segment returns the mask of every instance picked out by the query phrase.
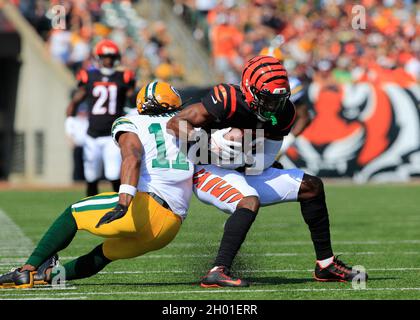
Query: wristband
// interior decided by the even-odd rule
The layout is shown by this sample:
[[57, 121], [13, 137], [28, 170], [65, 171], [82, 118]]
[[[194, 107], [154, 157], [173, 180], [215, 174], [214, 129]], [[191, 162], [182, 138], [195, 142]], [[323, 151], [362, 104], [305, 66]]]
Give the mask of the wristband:
[[133, 197], [134, 197], [137, 191], [137, 188], [133, 186], [126, 184], [121, 184], [119, 188], [119, 194], [124, 193], [131, 195]]

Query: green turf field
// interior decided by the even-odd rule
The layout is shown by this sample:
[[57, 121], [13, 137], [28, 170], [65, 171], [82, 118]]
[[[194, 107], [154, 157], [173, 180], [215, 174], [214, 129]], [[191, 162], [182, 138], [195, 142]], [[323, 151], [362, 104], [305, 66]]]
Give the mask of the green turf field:
[[[81, 299], [270, 299], [420, 299], [420, 186], [410, 185], [405, 186], [387, 185], [347, 186], [326, 184], [326, 189], [329, 206], [333, 245], [336, 254], [342, 254], [341, 259], [350, 264], [364, 266], [370, 275], [366, 290], [356, 290], [348, 283], [318, 283], [312, 280], [312, 271], [314, 267], [314, 255], [309, 233], [300, 213], [299, 205], [295, 203], [278, 205], [262, 209], [248, 236], [235, 263], [235, 273], [253, 281], [252, 287], [241, 289], [202, 289], [197, 284], [200, 277], [207, 271], [216, 253], [226, 215], [193, 199], [189, 215], [176, 239], [166, 248], [135, 259], [115, 262], [95, 277], [69, 283], [65, 289], [42, 288], [21, 290], [11, 289], [0, 290], [0, 299], [44, 299], [48, 298]], [[83, 196], [83, 191], [0, 191], [0, 215], [3, 222], [0, 226], [0, 272], [6, 271], [24, 261], [28, 252], [28, 243], [35, 244], [49, 225], [67, 205]], [[59, 254], [62, 262], [88, 252], [102, 240], [85, 233], [79, 233], [69, 248]]]

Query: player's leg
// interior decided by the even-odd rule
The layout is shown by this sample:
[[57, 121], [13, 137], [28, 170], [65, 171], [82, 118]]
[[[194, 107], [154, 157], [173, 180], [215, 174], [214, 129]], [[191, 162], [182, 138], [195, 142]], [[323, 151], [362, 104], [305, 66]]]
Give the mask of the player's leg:
[[325, 193], [322, 181], [320, 178], [306, 174], [301, 169], [292, 169], [286, 170], [273, 168], [266, 169], [261, 175], [246, 177], [248, 183], [259, 191], [260, 197], [261, 205], [265, 206], [283, 202], [298, 201], [301, 207], [301, 212], [304, 220], [308, 226], [315, 251], [317, 260], [317, 269], [323, 269], [328, 267], [333, 273], [326, 270], [318, 272], [317, 280], [324, 281], [340, 281], [352, 279], [356, 273], [351, 271], [351, 267], [348, 267], [334, 257], [331, 243], [329, 217], [325, 197]]
[[[88, 254], [80, 257], [69, 262], [64, 265], [66, 280], [72, 280], [84, 278], [92, 276], [100, 271], [111, 262], [120, 259], [126, 259], [136, 257], [144, 254], [148, 252], [162, 248], [172, 241], [175, 237], [179, 230], [181, 225], [181, 218], [159, 204], [152, 198], [146, 194], [137, 194], [136, 201], [135, 210], [127, 214], [133, 213], [133, 219], [127, 219], [125, 223], [124, 231], [119, 234], [122, 237], [116, 238], [109, 238], [102, 244], [98, 246]], [[59, 270], [53, 269], [52, 276], [58, 275]], [[135, 232], [129, 232], [129, 230], [135, 230]], [[116, 222], [115, 220], [111, 225]]]
[[308, 175], [299, 169], [294, 169], [284, 170], [271, 167], [265, 170], [260, 175], [250, 176], [246, 176], [246, 179], [250, 185], [259, 190], [261, 205], [265, 206], [283, 202], [300, 201], [302, 215], [309, 228], [314, 246], [316, 254], [318, 260], [323, 260], [333, 256], [330, 238], [328, 212], [325, 201], [325, 195], [322, 182], [319, 178]]
[[105, 177], [111, 184], [114, 192], [118, 192], [120, 184], [120, 178], [121, 158], [120, 149], [116, 145], [111, 137], [101, 137], [104, 141], [102, 155], [104, 166], [104, 173]]
[[259, 201], [258, 192], [247, 184], [242, 174], [236, 171], [223, 169], [219, 167], [211, 165], [197, 166], [193, 181], [194, 192], [199, 199], [204, 202], [213, 205], [223, 211], [231, 214], [227, 220], [224, 227], [224, 231], [213, 267], [200, 284], [204, 287], [237, 286], [247, 286], [248, 282], [227, 275], [234, 259], [242, 244], [258, 212], [259, 206]]
[[13, 271], [0, 276], [0, 287], [25, 288], [31, 287], [37, 282], [41, 283], [45, 281], [47, 276], [46, 270], [56, 264], [56, 253], [69, 245], [73, 239], [77, 231], [77, 224], [72, 214], [71, 207], [68, 207], [53, 223], [41, 239], [36, 247], [28, 259], [24, 266]]
[[103, 169], [101, 154], [101, 146], [99, 143], [98, 138], [93, 138], [88, 135], [86, 138], [85, 143], [83, 147], [83, 161], [85, 177], [87, 185], [86, 192], [87, 196], [92, 196], [99, 193], [98, 188], [98, 183], [100, 178], [102, 174], [102, 167]]
[[315, 279], [319, 281], [350, 281], [357, 276], [361, 279], [367, 280], [367, 275], [364, 271], [363, 274], [342, 262], [334, 256], [331, 243], [329, 216], [326, 202], [326, 198], [322, 180], [318, 177], [306, 174], [305, 173], [298, 196], [298, 200], [300, 203], [302, 216], [309, 228], [317, 259], [314, 275]]
[[[44, 235], [28, 259], [24, 266], [15, 270], [13, 273], [8, 273], [0, 277], [0, 287], [6, 282], [10, 288], [10, 280], [16, 280], [20, 287], [30, 284], [29, 287], [33, 286], [33, 278], [32, 273], [39, 269], [42, 264], [52, 265], [50, 260], [54, 260], [56, 253], [67, 247], [73, 239], [77, 231], [87, 227], [92, 230], [101, 217], [109, 210], [115, 206], [119, 198], [117, 193], [105, 193], [83, 199], [68, 207], [54, 222]], [[101, 232], [106, 236], [110, 236], [114, 234], [119, 234], [113, 225], [112, 227], [102, 228]], [[45, 273], [41, 275], [37, 274], [36, 277], [42, 276], [46, 279], [49, 275]]]

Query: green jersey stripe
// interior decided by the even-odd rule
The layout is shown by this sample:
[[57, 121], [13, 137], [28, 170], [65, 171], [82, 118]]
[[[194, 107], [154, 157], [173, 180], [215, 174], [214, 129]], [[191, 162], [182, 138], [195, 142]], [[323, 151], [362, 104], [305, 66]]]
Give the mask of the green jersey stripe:
[[93, 210], [101, 210], [114, 208], [118, 202], [118, 199], [114, 200], [116, 201], [110, 203], [104, 204], [90, 205], [79, 207], [77, 208], [73, 207], [73, 210], [77, 212], [83, 212]]
[[106, 195], [100, 196], [98, 195], [82, 199], [71, 206], [78, 207], [92, 203], [97, 204], [109, 203], [109, 202], [113, 201], [114, 197], [116, 199], [120, 198], [118, 197], [120, 196], [116, 193], [112, 195]]
[[117, 119], [113, 124], [111, 130], [112, 131], [114, 130], [116, 126], [124, 124], [130, 124], [134, 126], [135, 127], [136, 127], [133, 122], [132, 122], [127, 119]]

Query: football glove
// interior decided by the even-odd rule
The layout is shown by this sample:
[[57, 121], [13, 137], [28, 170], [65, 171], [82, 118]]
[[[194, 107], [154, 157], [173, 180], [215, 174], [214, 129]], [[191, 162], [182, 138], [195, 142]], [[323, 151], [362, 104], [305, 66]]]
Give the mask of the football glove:
[[242, 143], [225, 139], [223, 136], [231, 130], [230, 126], [229, 128], [218, 130], [211, 135], [211, 141], [210, 150], [215, 153], [219, 155], [222, 160], [228, 161], [234, 159], [239, 156], [242, 152]]
[[296, 136], [291, 133], [288, 134], [288, 135], [284, 137], [282, 146], [281, 151], [282, 154], [286, 154], [287, 150], [293, 145], [294, 145], [296, 138]]
[[113, 209], [105, 214], [99, 221], [96, 226], [96, 228], [99, 228], [101, 225], [110, 223], [111, 222], [118, 219], [122, 218], [126, 213], [128, 209], [128, 207], [120, 204], [117, 204]]
[[76, 121], [75, 117], [70, 117], [72, 116], [68, 117], [67, 117], [65, 121], [65, 133], [70, 137], [71, 137], [75, 134], [74, 133], [76, 125]]

